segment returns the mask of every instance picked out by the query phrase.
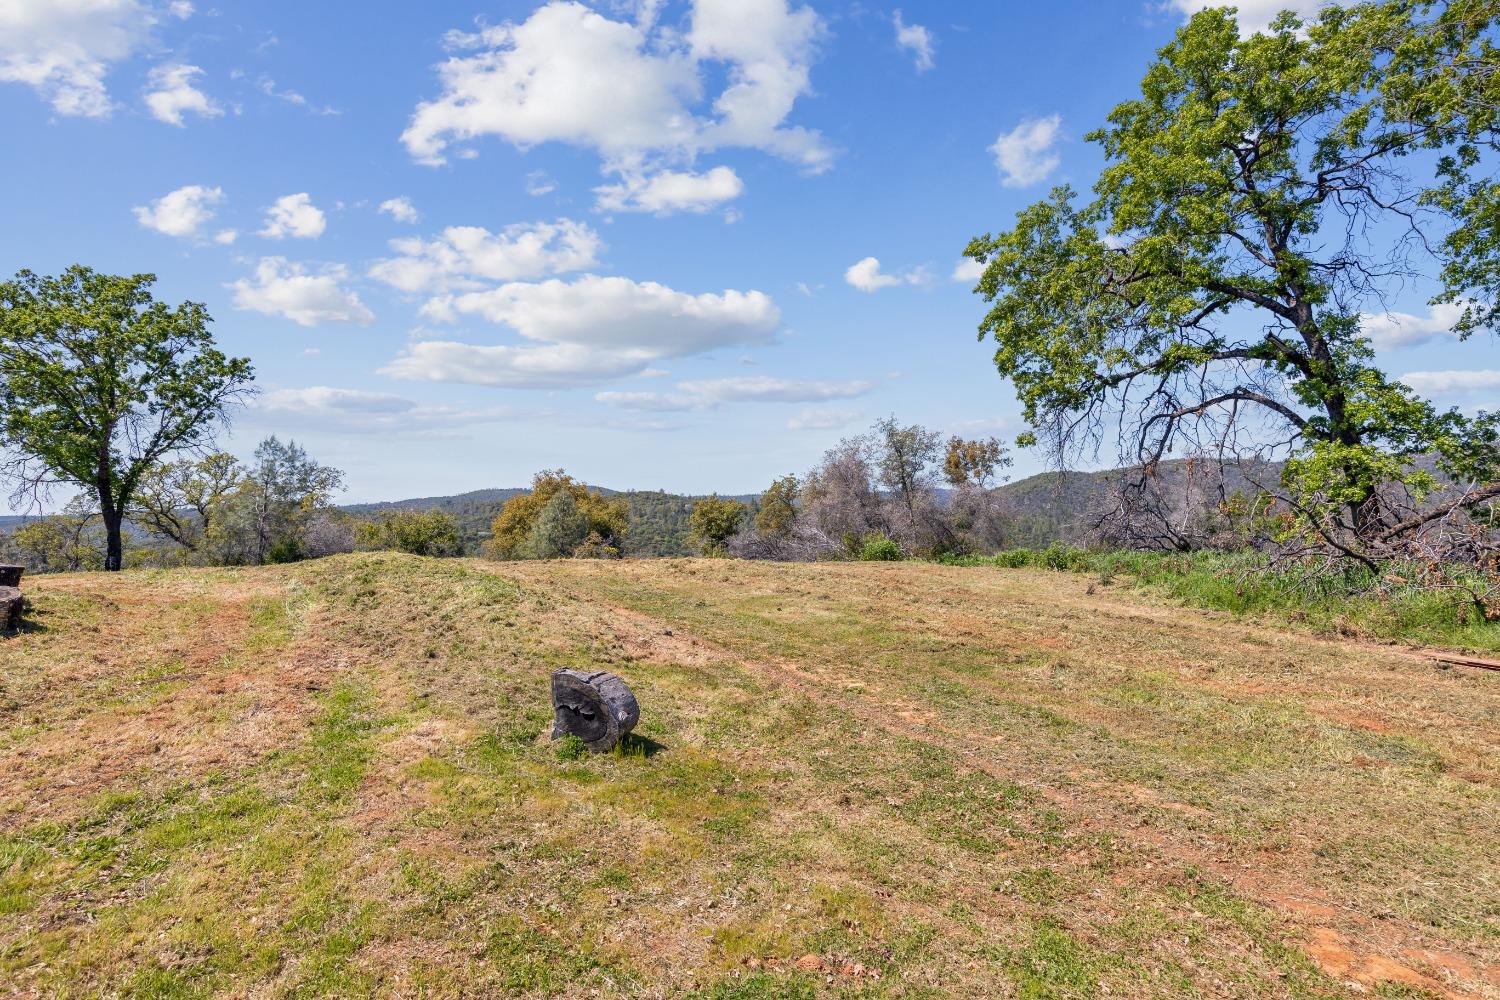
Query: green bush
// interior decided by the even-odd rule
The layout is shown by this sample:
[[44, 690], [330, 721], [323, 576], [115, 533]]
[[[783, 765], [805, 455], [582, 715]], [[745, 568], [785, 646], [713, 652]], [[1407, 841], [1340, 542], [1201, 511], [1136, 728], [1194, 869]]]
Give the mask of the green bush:
[[898, 561], [902, 559], [902, 554], [899, 546], [896, 541], [878, 531], [864, 537], [859, 553], [859, 560], [864, 561]]
[[426, 511], [399, 510], [382, 512], [376, 520], [359, 522], [354, 527], [355, 542], [360, 548], [372, 550], [391, 550], [425, 556], [447, 556], [458, 555], [462, 549], [457, 521], [451, 515], [436, 509]]

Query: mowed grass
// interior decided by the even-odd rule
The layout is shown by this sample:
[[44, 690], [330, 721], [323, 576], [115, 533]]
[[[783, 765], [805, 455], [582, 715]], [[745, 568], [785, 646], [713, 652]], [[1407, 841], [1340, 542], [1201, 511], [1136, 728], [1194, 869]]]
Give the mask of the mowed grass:
[[[33, 580], [27, 630], [0, 640], [0, 995], [79, 997], [885, 997], [1500, 996], [1500, 788], [1500, 675], [1435, 669], [1403, 650], [1328, 641], [1172, 607], [1070, 573], [903, 564], [771, 565], [695, 560], [510, 564], [363, 554], [286, 567], [63, 576]], [[590, 755], [548, 740], [547, 676], [561, 665], [616, 670], [632, 683], [644, 709], [636, 737], [611, 755]]]

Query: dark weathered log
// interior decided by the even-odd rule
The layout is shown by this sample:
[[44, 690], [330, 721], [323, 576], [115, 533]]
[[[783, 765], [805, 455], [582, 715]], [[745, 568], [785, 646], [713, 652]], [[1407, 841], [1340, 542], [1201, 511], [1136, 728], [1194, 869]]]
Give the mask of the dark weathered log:
[[24, 600], [22, 593], [19, 589], [11, 586], [0, 586], [0, 627], [7, 630], [16, 628], [19, 624]]
[[552, 738], [556, 739], [569, 734], [577, 736], [593, 751], [604, 752], [613, 748], [633, 730], [639, 718], [639, 706], [631, 690], [621, 678], [610, 672], [592, 672], [564, 669], [553, 673], [551, 683], [552, 701], [555, 714]]
[[0, 565], [0, 587], [19, 588], [25, 567], [17, 565]]
[[1495, 671], [1500, 671], [1500, 662], [1443, 654], [1435, 654], [1433, 657], [1443, 670], [1453, 666], [1462, 666]]

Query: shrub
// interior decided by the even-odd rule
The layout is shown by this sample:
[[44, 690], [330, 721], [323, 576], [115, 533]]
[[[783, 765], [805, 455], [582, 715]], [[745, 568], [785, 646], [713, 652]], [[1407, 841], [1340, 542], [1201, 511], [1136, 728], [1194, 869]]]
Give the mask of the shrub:
[[450, 556], [460, 554], [461, 546], [458, 525], [453, 517], [439, 510], [424, 511], [397, 510], [382, 512], [376, 521], [361, 522], [355, 526], [355, 540], [362, 549], [394, 550], [420, 556]]
[[902, 559], [902, 554], [899, 546], [896, 541], [882, 533], [876, 532], [865, 536], [859, 552], [859, 558], [863, 561], [898, 561]]

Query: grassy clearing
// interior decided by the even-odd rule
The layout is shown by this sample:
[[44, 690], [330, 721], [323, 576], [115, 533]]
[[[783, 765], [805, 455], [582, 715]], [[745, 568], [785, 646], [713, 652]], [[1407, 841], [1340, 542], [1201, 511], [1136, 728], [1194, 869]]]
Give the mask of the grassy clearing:
[[946, 565], [1049, 569], [1094, 574], [1109, 582], [1121, 576], [1152, 592], [1194, 606], [1293, 623], [1326, 634], [1394, 640], [1487, 652], [1500, 652], [1500, 618], [1491, 618], [1460, 595], [1410, 587], [1354, 566], [1337, 573], [1271, 570], [1265, 557], [1255, 553], [1199, 553], [1098, 552], [1057, 545], [1044, 549], [1016, 549], [989, 556], [954, 557], [943, 560]]
[[[37, 629], [0, 643], [0, 982], [21, 996], [512, 996], [875, 997], [1341, 996], [1355, 984], [1390, 995], [1497, 994], [1489, 972], [1500, 958], [1499, 868], [1478, 832], [1500, 824], [1500, 789], [1479, 762], [1494, 756], [1500, 694], [1490, 677], [1436, 673], [1381, 649], [1341, 646], [1174, 610], [1065, 573], [905, 564], [779, 566], [711, 561], [509, 564], [365, 554], [279, 568], [48, 578], [34, 589]], [[547, 674], [561, 665], [614, 669], [630, 679], [644, 708], [636, 740], [610, 755], [589, 755], [547, 740]]]

